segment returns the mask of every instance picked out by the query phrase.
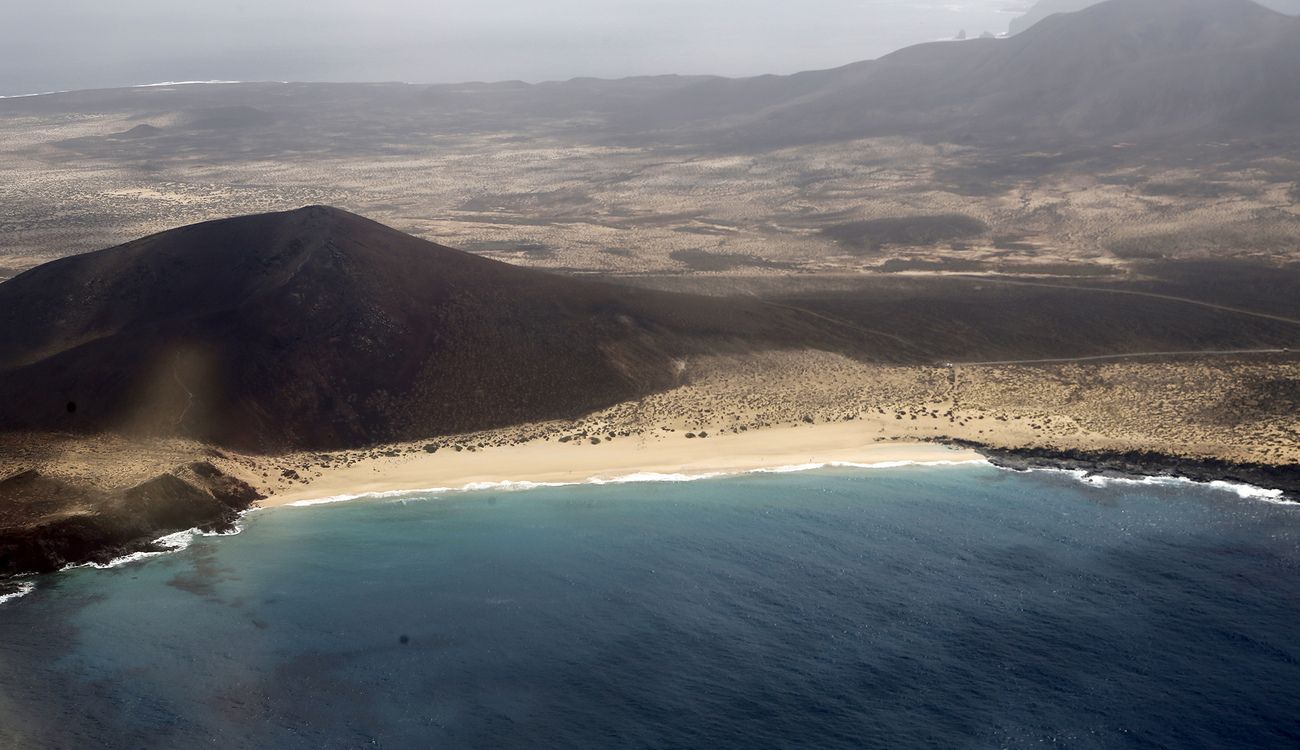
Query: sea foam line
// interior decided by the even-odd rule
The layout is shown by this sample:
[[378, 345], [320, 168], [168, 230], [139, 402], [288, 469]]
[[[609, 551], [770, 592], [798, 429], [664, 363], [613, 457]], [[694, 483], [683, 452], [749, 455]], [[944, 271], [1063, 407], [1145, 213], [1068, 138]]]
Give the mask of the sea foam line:
[[1296, 507], [1300, 505], [1285, 498], [1285, 494], [1282, 490], [1265, 488], [1249, 484], [1230, 482], [1222, 480], [1200, 481], [1178, 476], [1154, 475], [1119, 477], [1101, 475], [1082, 469], [1069, 469], [1046, 467], [1036, 467], [1025, 470], [1006, 467], [996, 467], [1002, 469], [1019, 473], [1029, 472], [1048, 472], [1067, 475], [1086, 485], [1099, 488], [1116, 485], [1163, 486], [1194, 486], [1230, 492], [1243, 499], [1257, 500], [1274, 504]]
[[31, 593], [36, 589], [35, 584], [27, 582], [22, 582], [17, 584], [17, 591], [7, 594], [0, 594], [0, 605], [18, 599]]
[[514, 491], [571, 486], [666, 482], [688, 482], [749, 474], [801, 472], [829, 468], [886, 469], [910, 466], [951, 466], [981, 464], [990, 464], [984, 458], [957, 460], [900, 460], [869, 463], [843, 461], [813, 462], [743, 470], [688, 473], [637, 472], [610, 477], [596, 476], [577, 481], [553, 482], [539, 482], [524, 480], [508, 480], [472, 482], [459, 487], [432, 487], [337, 495], [303, 500], [288, 503], [283, 507], [307, 507], [353, 501], [360, 499], [393, 499], [417, 495], [494, 490], [503, 491]]
[[[8, 95], [0, 95], [0, 100], [7, 99], [18, 99], [88, 91], [96, 91], [111, 90], [121, 88], [144, 88], [201, 85], [225, 85], [246, 83], [245, 81], [227, 80], [201, 80], [171, 81], [137, 84], [126, 86], [111, 86], [104, 88], [58, 90]], [[265, 81], [264, 83], [272, 83], [287, 84], [289, 81]]]
[[50, 91], [20, 94], [6, 95], [0, 95], [0, 99], [16, 99], [46, 96], [65, 93], [71, 93], [71, 90], [58, 90], [56, 91]]
[[[100, 570], [112, 569], [150, 558], [182, 551], [191, 546], [196, 537], [235, 536], [243, 531], [243, 526], [237, 520], [231, 531], [213, 532], [201, 530], [197, 527], [165, 535], [153, 540], [153, 544], [161, 546], [166, 549], [151, 551], [141, 551], [115, 558], [106, 563], [90, 562], [65, 566], [57, 572], [62, 572], [70, 570], [90, 568]], [[0, 595], [0, 605], [25, 596], [36, 589], [35, 583], [24, 582], [18, 584], [18, 591], [10, 594]], [[240, 518], [258, 508], [251, 508], [239, 513]]]
[[201, 80], [169, 81], [152, 83], [138, 84], [131, 86], [131, 88], [143, 88], [194, 85], [219, 84], [240, 84], [244, 81], [226, 80], [215, 80]]
[[[191, 546], [196, 538], [201, 537], [233, 536], [242, 532], [243, 526], [237, 521], [230, 531], [221, 532], [203, 531], [197, 527], [168, 534], [153, 540], [154, 544], [165, 548], [161, 550], [136, 552], [113, 559], [106, 563], [90, 562], [67, 566], [61, 570], [89, 568], [103, 570], [117, 568], [131, 563], [150, 558], [182, 551]], [[256, 509], [249, 509], [240, 513], [240, 518]]]

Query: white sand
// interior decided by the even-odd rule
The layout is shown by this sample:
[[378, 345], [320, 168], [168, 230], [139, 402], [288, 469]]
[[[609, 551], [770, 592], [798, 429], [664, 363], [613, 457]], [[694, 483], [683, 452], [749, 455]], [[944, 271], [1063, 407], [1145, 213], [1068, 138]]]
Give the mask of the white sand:
[[982, 461], [980, 454], [929, 443], [880, 442], [859, 423], [850, 422], [769, 429], [690, 440], [620, 439], [597, 445], [535, 441], [526, 444], [458, 452], [446, 448], [436, 453], [362, 459], [347, 467], [325, 469], [306, 483], [278, 493], [262, 502], [265, 507], [332, 498], [437, 488], [461, 489], [510, 483], [563, 484], [643, 478], [690, 478], [771, 469], [840, 464], [913, 464]]

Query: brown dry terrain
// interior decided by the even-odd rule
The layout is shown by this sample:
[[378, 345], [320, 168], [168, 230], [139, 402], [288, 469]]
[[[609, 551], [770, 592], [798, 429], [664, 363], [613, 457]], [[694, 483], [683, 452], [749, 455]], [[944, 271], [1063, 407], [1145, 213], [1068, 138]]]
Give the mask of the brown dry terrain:
[[[1052, 18], [1011, 39], [913, 47], [877, 61], [791, 76], [735, 80], [685, 76], [539, 84], [243, 84], [157, 87], [0, 99], [0, 301], [8, 304], [0, 348], [0, 477], [30, 469], [88, 491], [126, 491], [201, 460], [270, 494], [305, 491], [346, 467], [372, 470], [429, 456], [543, 445], [545, 462], [616, 445], [707, 444], [719, 436], [800, 434], [833, 422], [850, 442], [963, 439], [994, 447], [1143, 451], [1299, 469], [1300, 161], [1293, 125], [1300, 112], [1300, 22], [1237, 0], [1142, 0]], [[338, 206], [439, 245], [428, 245], [334, 210], [330, 232], [300, 211], [193, 242], [194, 228], [134, 243], [141, 236], [207, 220], [317, 205]]]
[[[85, 134], [127, 131], [139, 112], [37, 118], [6, 116], [0, 102], [0, 156], [7, 170], [0, 197], [7, 210], [0, 222], [0, 277], [60, 256], [97, 249], [195, 221], [320, 203], [337, 205], [427, 239], [523, 265], [582, 273], [735, 275], [846, 272], [1008, 273], [1074, 277], [1122, 276], [1138, 261], [1162, 258], [1247, 258], [1271, 264], [1293, 264], [1300, 241], [1300, 161], [1293, 150], [1256, 151], [1223, 144], [1195, 144], [1198, 164], [1189, 169], [1179, 151], [1155, 155], [1121, 148], [1086, 149], [1078, 153], [1021, 153], [885, 138], [793, 147], [751, 154], [692, 153], [681, 149], [599, 146], [544, 132], [462, 135], [405, 144], [401, 154], [373, 154], [328, 141], [306, 159], [295, 151], [246, 157], [195, 137], [155, 151], [133, 142], [69, 146]], [[258, 142], [269, 135], [256, 130], [243, 137]]]
[[340, 206], [427, 239], [524, 264], [577, 272], [751, 274], [842, 272], [965, 272], [1095, 276], [1123, 275], [1135, 261], [1165, 258], [1249, 259], [1273, 265], [1294, 263], [1300, 232], [1300, 170], [1294, 124], [1300, 115], [1300, 20], [1243, 0], [1132, 0], [1054, 16], [1011, 38], [917, 45], [876, 60], [794, 75], [735, 79], [700, 76], [459, 85], [261, 83], [150, 87], [0, 99], [0, 160], [7, 176], [0, 188], [0, 278], [56, 257], [93, 250], [199, 220], [324, 204]]
[[31, 468], [72, 483], [107, 491], [133, 486], [186, 461], [201, 457], [271, 496], [305, 486], [333, 470], [369, 462], [377, 470], [438, 451], [492, 451], [511, 446], [551, 444], [557, 464], [571, 451], [590, 451], [597, 445], [678, 442], [708, 454], [710, 438], [796, 426], [813, 434], [821, 424], [852, 422], [861, 443], [955, 439], [1008, 448], [1045, 447], [1116, 451], [1141, 448], [1179, 457], [1212, 458], [1300, 467], [1300, 355], [1231, 356], [1213, 359], [1151, 358], [1136, 361], [1023, 366], [916, 367], [871, 365], [824, 352], [778, 353], [707, 357], [690, 363], [687, 385], [578, 418], [346, 451], [255, 456], [216, 450], [183, 440], [143, 440], [110, 435], [89, 440], [67, 435], [12, 434], [0, 437], [0, 476]]

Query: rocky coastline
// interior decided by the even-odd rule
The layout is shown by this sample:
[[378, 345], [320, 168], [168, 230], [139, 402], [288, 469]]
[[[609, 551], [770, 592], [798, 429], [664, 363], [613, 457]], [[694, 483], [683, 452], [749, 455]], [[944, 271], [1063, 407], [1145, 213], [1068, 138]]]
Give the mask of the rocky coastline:
[[1285, 464], [1245, 463], [1212, 458], [1194, 458], [1140, 450], [1116, 451], [1098, 451], [1039, 447], [1001, 448], [964, 440], [950, 440], [948, 444], [975, 450], [996, 466], [1012, 470], [1051, 469], [1084, 471], [1087, 475], [1117, 478], [1170, 477], [1205, 483], [1219, 481], [1255, 486], [1263, 489], [1281, 491], [1285, 500], [1300, 503], [1300, 464]]
[[155, 540], [169, 534], [194, 528], [214, 532], [230, 531], [241, 514], [264, 496], [245, 482], [223, 473], [209, 462], [201, 461], [183, 465], [135, 486], [114, 492], [84, 488], [31, 469], [0, 480], [0, 499], [6, 512], [0, 518], [0, 581], [18, 576], [54, 572], [71, 565], [104, 564], [126, 555], [164, 550]]
[[[134, 553], [164, 551], [156, 540], [172, 533], [196, 528], [203, 531], [220, 532], [232, 530], [241, 513], [266, 496], [247, 483], [229, 475], [205, 460], [184, 464], [127, 489], [110, 491], [89, 488], [31, 469], [0, 480], [0, 583], [21, 576], [54, 572], [71, 565], [102, 564]], [[1118, 478], [1175, 477], [1200, 482], [1222, 481], [1280, 491], [1284, 500], [1300, 503], [1300, 465], [1233, 462], [1221, 459], [1188, 457], [1143, 450], [1109, 451], [1040, 447], [1002, 448], [967, 440], [949, 439], [936, 442], [976, 451], [996, 466], [1012, 470], [1051, 469], [1082, 471], [1088, 475]]]

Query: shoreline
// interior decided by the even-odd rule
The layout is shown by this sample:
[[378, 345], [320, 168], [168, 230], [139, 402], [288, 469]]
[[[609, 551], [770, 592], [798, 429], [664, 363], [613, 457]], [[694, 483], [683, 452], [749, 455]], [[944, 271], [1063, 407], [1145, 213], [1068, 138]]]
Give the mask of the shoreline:
[[871, 462], [836, 461], [749, 468], [738, 468], [697, 474], [649, 472], [639, 472], [611, 477], [597, 476], [577, 481], [554, 481], [508, 480], [472, 482], [461, 486], [434, 486], [372, 491], [298, 500], [261, 506], [250, 510], [292, 507], [308, 507], [369, 499], [379, 499], [421, 494], [444, 494], [491, 491], [521, 491], [545, 488], [672, 482], [690, 482], [713, 479], [731, 478], [752, 474], [782, 474], [838, 468], [869, 470], [873, 469], [943, 467], [969, 465], [997, 466], [983, 457], [970, 458], [922, 460], [900, 459]]
[[[1229, 492], [1243, 498], [1300, 508], [1300, 471], [1287, 467], [1199, 460], [1149, 452], [1056, 450], [1044, 448], [1000, 448], [957, 439], [936, 441], [861, 441], [861, 430], [849, 424], [782, 428], [717, 438], [717, 444], [746, 451], [702, 451], [702, 442], [687, 447], [697, 456], [670, 467], [660, 462], [684, 458], [681, 442], [653, 441], [595, 455], [592, 444], [579, 453], [586, 458], [561, 469], [533, 472], [538, 461], [555, 460], [555, 451], [574, 450], [556, 443], [531, 443], [475, 452], [449, 452], [439, 461], [436, 454], [370, 459], [324, 475], [298, 489], [269, 496], [238, 513], [239, 517], [271, 508], [303, 507], [414, 494], [437, 494], [494, 490], [517, 491], [544, 487], [694, 481], [759, 473], [789, 473], [834, 468], [874, 469], [968, 465], [978, 464], [1016, 473], [1060, 472], [1092, 487], [1105, 487], [1113, 483], [1153, 485], [1184, 484]], [[194, 528], [169, 532], [111, 560], [71, 563], [49, 575], [82, 568], [109, 569], [184, 550], [198, 537], [240, 534], [243, 526], [236, 520], [229, 529], [217, 531]], [[0, 606], [23, 598], [39, 588], [29, 572], [0, 579]], [[765, 440], [789, 438], [795, 429], [805, 436], [818, 432], [818, 440], [801, 442], [797, 451], [753, 452]], [[514, 469], [487, 476], [473, 473], [487, 463], [500, 461], [502, 452], [515, 460]], [[1281, 476], [1285, 481], [1252, 482]], [[367, 475], [385, 470], [389, 472], [379, 478]], [[321, 492], [340, 489], [349, 490], [326, 495]]]
[[[594, 456], [587, 445], [581, 452], [585, 460], [561, 469], [532, 470], [535, 461], [549, 459], [557, 445], [535, 443], [446, 456], [440, 461], [433, 455], [367, 459], [345, 469], [330, 470], [299, 488], [269, 495], [250, 510], [284, 507], [307, 507], [374, 498], [495, 490], [516, 491], [548, 487], [665, 482], [684, 482], [761, 473], [783, 473], [835, 468], [875, 469], [979, 464], [1017, 473], [1042, 471], [1068, 474], [1084, 484], [1099, 487], [1112, 483], [1158, 485], [1183, 484], [1231, 492], [1239, 497], [1300, 506], [1300, 467], [1198, 459], [1148, 451], [1083, 450], [1036, 447], [1006, 448], [953, 438], [913, 441], [870, 440], [857, 445], [836, 444], [852, 434], [852, 425], [819, 425], [814, 428], [785, 427], [728, 437], [733, 447], [755, 442], [752, 437], [782, 438], [786, 432], [819, 433], [820, 440], [801, 444], [799, 451], [713, 453], [670, 464], [668, 460], [681, 457], [683, 446], [657, 442]], [[490, 472], [477, 471], [505, 451], [516, 461], [514, 470]], [[629, 455], [644, 457], [641, 461], [628, 460]]]
[[1007, 448], [988, 446], [962, 440], [952, 440], [952, 445], [976, 450], [994, 467], [1019, 472], [1042, 470], [1074, 474], [1081, 481], [1096, 485], [1111, 481], [1152, 484], [1181, 482], [1233, 491], [1240, 496], [1282, 503], [1300, 505], [1300, 465], [1280, 465], [1226, 461], [1221, 459], [1183, 457], [1150, 451], [1132, 450], [1122, 451], [1063, 449], [1036, 447]]
[[299, 486], [268, 494], [259, 507], [320, 504], [371, 495], [480, 489], [697, 479], [754, 472], [825, 466], [939, 464], [988, 461], [974, 449], [920, 441], [882, 441], [859, 424], [846, 422], [798, 427], [783, 427], [685, 440], [681, 439], [628, 438], [596, 444], [583, 444], [536, 441], [475, 451], [442, 449], [436, 452], [360, 459], [346, 466], [324, 469]]

